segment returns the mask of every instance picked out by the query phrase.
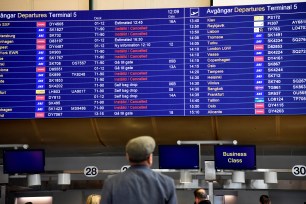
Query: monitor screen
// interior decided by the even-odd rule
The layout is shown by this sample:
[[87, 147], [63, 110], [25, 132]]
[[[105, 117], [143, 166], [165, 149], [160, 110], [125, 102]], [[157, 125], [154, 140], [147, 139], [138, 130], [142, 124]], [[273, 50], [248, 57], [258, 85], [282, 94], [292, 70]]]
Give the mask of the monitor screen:
[[159, 145], [159, 168], [162, 169], [199, 169], [199, 146], [197, 145]]
[[43, 173], [44, 171], [45, 159], [45, 155], [44, 150], [29, 150], [21, 149], [19, 150], [4, 150], [3, 153], [3, 172], [7, 174], [17, 174], [30, 173], [28, 174], [37, 173]]
[[214, 146], [215, 168], [218, 169], [239, 170], [249, 170], [256, 169], [256, 149], [255, 145], [216, 145]]

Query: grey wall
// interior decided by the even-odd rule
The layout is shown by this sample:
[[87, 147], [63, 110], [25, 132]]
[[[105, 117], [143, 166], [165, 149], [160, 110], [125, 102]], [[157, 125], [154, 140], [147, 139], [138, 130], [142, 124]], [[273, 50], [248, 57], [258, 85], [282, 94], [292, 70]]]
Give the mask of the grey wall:
[[53, 193], [53, 204], [85, 204], [84, 200], [83, 193], [82, 191], [67, 191], [63, 192], [59, 192]]
[[[123, 165], [127, 165], [128, 163], [126, 160], [125, 156], [121, 156], [107, 157], [58, 157], [46, 158], [46, 170], [83, 170], [87, 166], [93, 165], [97, 166], [101, 170], [115, 169], [119, 170]], [[269, 168], [291, 169], [294, 165], [299, 164], [306, 164], [306, 156], [257, 156], [257, 168]], [[215, 159], [211, 156], [202, 156], [202, 163], [203, 165], [205, 160], [211, 160]], [[158, 168], [158, 157], [154, 156], [153, 168]]]
[[[97, 177], [91, 178], [86, 177], [82, 172], [86, 166], [96, 166], [100, 170], [112, 170], [119, 171], [122, 166], [129, 165], [125, 157], [126, 156], [117, 156], [107, 157], [58, 157], [46, 158], [46, 171], [65, 171], [72, 170], [80, 173], [72, 174], [72, 180], [88, 180], [92, 179], [97, 180], [102, 180], [106, 178], [107, 174], [99, 174]], [[294, 165], [301, 164], [306, 164], [306, 156], [257, 156], [257, 169], [285, 169], [290, 170]], [[291, 171], [288, 173], [282, 173], [278, 174], [279, 180], [295, 180], [297, 179], [306, 181], [306, 177], [300, 177], [298, 178], [292, 175]], [[255, 173], [249, 172], [246, 176], [247, 179], [263, 179], [263, 173]], [[158, 169], [158, 157], [155, 156], [152, 168], [154, 169]], [[202, 163], [203, 165], [205, 160], [211, 160], [215, 159], [211, 156], [202, 156]], [[177, 174], [168, 174], [176, 180], [179, 175]], [[204, 167], [204, 165], [201, 166]]]
[[[250, 191], [240, 190], [239, 192], [238, 190], [237, 203], [238, 204], [259, 204], [259, 199], [260, 195], [264, 194], [268, 194], [268, 192], [266, 191]], [[279, 202], [278, 204], [280, 204]]]
[[193, 204], [194, 201], [193, 190], [177, 190], [177, 192], [178, 204]]
[[304, 204], [306, 201], [306, 191], [298, 191], [294, 192], [282, 191], [270, 191], [269, 193], [270, 199], [271, 197], [272, 204], [290, 204], [288, 203], [297, 204]]

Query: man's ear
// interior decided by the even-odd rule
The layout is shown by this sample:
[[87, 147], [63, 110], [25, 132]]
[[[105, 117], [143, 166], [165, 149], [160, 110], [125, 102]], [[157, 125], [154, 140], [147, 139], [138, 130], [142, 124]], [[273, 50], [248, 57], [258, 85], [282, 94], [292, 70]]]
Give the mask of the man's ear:
[[150, 167], [153, 163], [153, 156], [152, 152], [149, 156], [148, 160]]
[[127, 152], [126, 154], [126, 158], [129, 162], [129, 157]]

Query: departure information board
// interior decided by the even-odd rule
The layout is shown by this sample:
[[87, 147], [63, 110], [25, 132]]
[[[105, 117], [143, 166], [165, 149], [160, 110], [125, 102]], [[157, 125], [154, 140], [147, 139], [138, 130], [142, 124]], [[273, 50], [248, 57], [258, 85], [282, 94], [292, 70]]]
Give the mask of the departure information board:
[[167, 116], [259, 115], [293, 115], [306, 114], [306, 3], [241, 6], [128, 10], [82, 11], [62, 11], [0, 12], [0, 119], [59, 118], [114, 117]]

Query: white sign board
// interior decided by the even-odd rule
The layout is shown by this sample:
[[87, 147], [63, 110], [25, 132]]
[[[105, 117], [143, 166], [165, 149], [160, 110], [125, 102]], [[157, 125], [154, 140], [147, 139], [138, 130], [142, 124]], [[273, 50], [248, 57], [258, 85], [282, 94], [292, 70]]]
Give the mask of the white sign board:
[[124, 172], [125, 171], [129, 168], [130, 168], [130, 165], [124, 165], [126, 166], [122, 166], [120, 170], [120, 172]]
[[295, 165], [294, 167], [293, 165], [292, 172], [294, 176], [300, 176], [298, 177], [305, 176], [306, 176], [306, 166], [304, 165]]
[[99, 171], [97, 167], [95, 166], [86, 166], [84, 169], [84, 175], [87, 177], [94, 177], [98, 175], [98, 171]]

